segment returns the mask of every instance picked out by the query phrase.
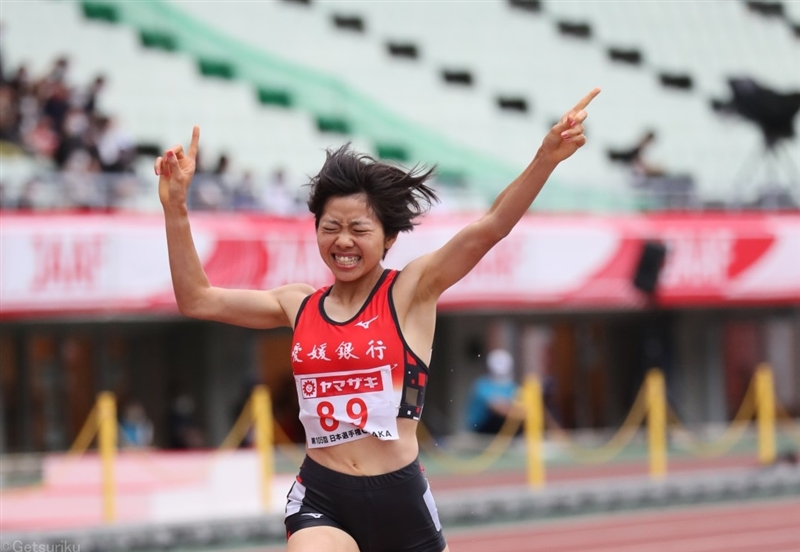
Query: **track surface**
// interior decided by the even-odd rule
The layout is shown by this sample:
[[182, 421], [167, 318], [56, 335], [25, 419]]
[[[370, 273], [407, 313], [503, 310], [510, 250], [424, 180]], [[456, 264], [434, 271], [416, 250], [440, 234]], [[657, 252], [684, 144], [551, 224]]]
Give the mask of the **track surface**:
[[[451, 552], [484, 552], [491, 551], [516, 552], [800, 552], [800, 498], [723, 504], [631, 513], [621, 513], [575, 518], [445, 530]], [[259, 548], [260, 552], [283, 552], [286, 546], [273, 546], [266, 548]], [[255, 552], [255, 549], [237, 548], [235, 552]]]

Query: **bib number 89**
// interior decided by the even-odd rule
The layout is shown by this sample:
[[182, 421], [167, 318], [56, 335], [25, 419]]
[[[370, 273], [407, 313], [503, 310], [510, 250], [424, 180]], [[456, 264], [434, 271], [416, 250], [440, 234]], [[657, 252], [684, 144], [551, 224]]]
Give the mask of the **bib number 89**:
[[[361, 399], [356, 397], [349, 400], [346, 404], [346, 412], [352, 423], [359, 428], [363, 430], [366, 425], [368, 417], [368, 410], [365, 402]], [[326, 401], [321, 401], [317, 406], [317, 413], [320, 419], [320, 424], [323, 429], [329, 432], [335, 431], [338, 427], [340, 422], [334, 417], [335, 409], [333, 403]]]

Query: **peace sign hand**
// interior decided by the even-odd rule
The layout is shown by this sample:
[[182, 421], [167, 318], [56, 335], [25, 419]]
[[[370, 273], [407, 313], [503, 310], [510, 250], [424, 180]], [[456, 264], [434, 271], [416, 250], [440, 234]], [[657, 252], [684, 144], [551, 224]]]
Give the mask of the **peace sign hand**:
[[554, 163], [558, 163], [568, 158], [586, 143], [583, 124], [588, 115], [585, 109], [589, 104], [600, 92], [600, 88], [594, 88], [569, 111], [561, 119], [548, 133], [543, 140], [541, 148], [542, 152], [550, 158]]
[[182, 145], [178, 144], [165, 151], [164, 155], [157, 158], [154, 164], [155, 174], [159, 176], [159, 197], [163, 207], [185, 205], [188, 188], [196, 169], [196, 160], [199, 142], [200, 130], [198, 126], [194, 126], [188, 152], [184, 153]]

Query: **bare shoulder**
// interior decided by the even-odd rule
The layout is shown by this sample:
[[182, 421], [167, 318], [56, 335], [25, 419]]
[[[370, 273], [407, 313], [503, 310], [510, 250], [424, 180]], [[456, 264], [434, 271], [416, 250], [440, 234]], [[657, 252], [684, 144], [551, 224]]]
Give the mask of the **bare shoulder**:
[[294, 283], [278, 287], [273, 290], [279, 302], [290, 321], [294, 320], [301, 305], [305, 298], [314, 293], [315, 289], [313, 286], [302, 283]]
[[294, 297], [299, 296], [304, 298], [317, 290], [311, 285], [303, 283], [291, 283], [274, 289], [280, 295], [286, 297]]

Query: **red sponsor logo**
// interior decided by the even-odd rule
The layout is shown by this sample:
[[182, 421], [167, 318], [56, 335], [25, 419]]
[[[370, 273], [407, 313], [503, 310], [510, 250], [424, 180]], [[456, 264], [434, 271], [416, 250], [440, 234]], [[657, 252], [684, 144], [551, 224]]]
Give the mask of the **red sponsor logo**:
[[664, 268], [663, 283], [672, 291], [681, 292], [699, 288], [720, 290], [745, 271], [758, 262], [775, 241], [771, 236], [738, 237], [732, 229], [721, 229], [715, 231], [693, 232], [669, 232], [667, 236], [668, 250], [667, 261]]
[[103, 239], [101, 235], [70, 237], [34, 237], [33, 242], [35, 258], [35, 273], [31, 283], [31, 290], [36, 291], [42, 291], [50, 289], [57, 289], [61, 290], [79, 288], [85, 289], [94, 287], [97, 280], [97, 275], [102, 265]]
[[380, 371], [337, 376], [326, 376], [301, 379], [301, 389], [304, 398], [318, 398], [379, 392], [384, 389]]

